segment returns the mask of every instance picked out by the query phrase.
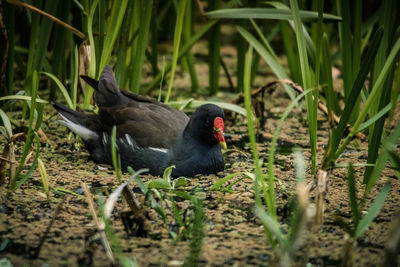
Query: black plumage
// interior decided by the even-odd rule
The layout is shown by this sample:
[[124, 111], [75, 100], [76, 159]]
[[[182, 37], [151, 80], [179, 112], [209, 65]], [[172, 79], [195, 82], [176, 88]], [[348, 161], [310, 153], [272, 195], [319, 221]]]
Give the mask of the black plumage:
[[161, 175], [168, 166], [175, 165], [172, 176], [193, 176], [197, 174], [211, 174], [224, 170], [224, 162], [220, 145], [226, 146], [223, 136], [224, 121], [224, 111], [219, 107], [212, 104], [203, 105], [197, 108], [190, 119], [181, 111], [149, 98], [121, 90], [117, 85], [111, 68], [106, 66], [98, 81], [86, 76], [81, 77], [95, 89], [95, 101], [99, 108], [98, 114], [87, 114], [75, 111], [59, 103], [55, 103], [54, 107], [63, 118], [63, 123], [81, 137], [95, 162], [111, 164], [111, 144], [110, 137], [113, 126], [117, 127], [117, 149], [120, 156], [123, 169], [130, 166], [134, 169], [148, 168], [151, 175]]

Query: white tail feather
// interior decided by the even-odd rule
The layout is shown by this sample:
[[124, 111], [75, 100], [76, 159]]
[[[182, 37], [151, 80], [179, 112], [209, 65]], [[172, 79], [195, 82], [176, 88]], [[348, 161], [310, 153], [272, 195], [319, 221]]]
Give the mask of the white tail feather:
[[82, 138], [84, 140], [94, 139], [98, 138], [98, 135], [93, 131], [79, 124], [73, 122], [61, 114], [60, 115], [64, 121], [59, 121], [59, 122], [67, 127]]

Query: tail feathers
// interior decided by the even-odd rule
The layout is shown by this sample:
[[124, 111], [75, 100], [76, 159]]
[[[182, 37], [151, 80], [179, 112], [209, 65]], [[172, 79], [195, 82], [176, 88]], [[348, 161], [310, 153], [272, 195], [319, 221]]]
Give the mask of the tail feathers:
[[87, 83], [97, 91], [98, 91], [98, 89], [99, 81], [96, 80], [90, 77], [85, 75], [81, 75], [80, 77]]
[[64, 117], [65, 117], [74, 122], [80, 124], [78, 123], [82, 124], [84, 120], [85, 120], [89, 117], [87, 115], [74, 110], [60, 103], [55, 102], [53, 105], [53, 106], [57, 111], [58, 113]]
[[85, 141], [98, 138], [98, 134], [84, 125], [84, 121], [85, 121], [89, 118], [84, 113], [80, 113], [71, 109], [64, 105], [59, 103], [54, 103], [53, 106], [58, 112], [59, 114], [63, 119], [64, 120], [59, 122], [64, 125], [77, 134]]
[[111, 67], [107, 65], [103, 70], [98, 81], [90, 77], [85, 75], [81, 75], [80, 77], [87, 83], [97, 91], [97, 93], [105, 94], [110, 93], [116, 95], [120, 95], [121, 93], [118, 86], [113, 73]]
[[114, 74], [110, 66], [106, 65], [108, 66], [105, 66], [100, 76], [99, 83], [99, 90], [102, 94], [107, 92], [116, 95], [121, 95], [121, 93], [116, 81], [115, 78]]
[[105, 66], [101, 74], [99, 81], [96, 80], [87, 76], [82, 75], [81, 78], [84, 80], [96, 90], [95, 98], [96, 100], [96, 104], [100, 107], [109, 107], [119, 105], [123, 105], [129, 102], [129, 98], [123, 95], [120, 90], [118, 86], [113, 72], [110, 66]]

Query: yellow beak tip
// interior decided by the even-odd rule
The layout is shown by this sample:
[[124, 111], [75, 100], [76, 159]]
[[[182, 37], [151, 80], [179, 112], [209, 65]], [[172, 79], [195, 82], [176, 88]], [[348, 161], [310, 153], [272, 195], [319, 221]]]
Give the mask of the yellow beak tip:
[[221, 147], [221, 148], [226, 149], [227, 149], [227, 145], [226, 142], [221, 142], [219, 143]]

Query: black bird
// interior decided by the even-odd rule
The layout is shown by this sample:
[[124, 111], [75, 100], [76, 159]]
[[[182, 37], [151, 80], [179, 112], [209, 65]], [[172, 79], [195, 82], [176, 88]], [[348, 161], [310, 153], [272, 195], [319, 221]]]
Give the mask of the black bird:
[[122, 168], [126, 169], [128, 165], [135, 169], [148, 168], [151, 175], [161, 175], [167, 166], [176, 165], [172, 173], [172, 177], [185, 176], [191, 177], [197, 174], [214, 174], [224, 169], [224, 162], [220, 146], [227, 148], [223, 134], [224, 126], [224, 111], [219, 107], [212, 104], [206, 104], [198, 107], [189, 120], [185, 113], [152, 99], [119, 89], [110, 66], [106, 66], [103, 71], [98, 81], [86, 76], [80, 76], [95, 89], [95, 101], [99, 108], [98, 114], [87, 114], [75, 111], [62, 104], [57, 103], [53, 105], [63, 119], [62, 123], [80, 136], [95, 162], [111, 164], [111, 132], [114, 125], [117, 130], [117, 150], [120, 155]]

